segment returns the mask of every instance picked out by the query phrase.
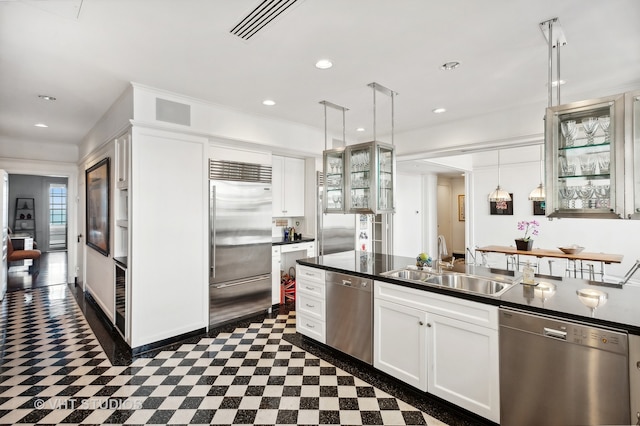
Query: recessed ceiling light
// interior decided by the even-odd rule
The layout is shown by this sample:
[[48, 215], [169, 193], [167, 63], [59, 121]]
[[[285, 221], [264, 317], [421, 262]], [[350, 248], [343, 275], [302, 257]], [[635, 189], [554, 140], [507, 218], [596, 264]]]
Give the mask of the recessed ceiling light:
[[[557, 87], [558, 85], [558, 81], [556, 80], [557, 81], [552, 81], [552, 87]], [[566, 82], [566, 81], [561, 79], [560, 81], [560, 85], [564, 85]]]
[[442, 71], [443, 70], [453, 70], [460, 66], [460, 62], [456, 61], [450, 61], [445, 63], [441, 66]]
[[275, 101], [268, 99], [267, 99], [262, 102], [262, 103], [267, 106], [272, 106], [276, 104]]
[[322, 69], [327, 69], [332, 67], [333, 65], [333, 63], [328, 59], [322, 59], [318, 61], [317, 61], [315, 65], [317, 68]]
[[358, 132], [364, 132], [365, 130], [365, 128], [361, 127], [360, 127], [355, 130]]
[[446, 109], [441, 107], [440, 108], [436, 108], [432, 110], [433, 113], [438, 114], [446, 112]]
[[52, 96], [46, 95], [38, 95], [38, 98], [49, 101], [56, 101], [56, 98]]
[[35, 127], [46, 128], [49, 126], [43, 123], [38, 123], [34, 125]]

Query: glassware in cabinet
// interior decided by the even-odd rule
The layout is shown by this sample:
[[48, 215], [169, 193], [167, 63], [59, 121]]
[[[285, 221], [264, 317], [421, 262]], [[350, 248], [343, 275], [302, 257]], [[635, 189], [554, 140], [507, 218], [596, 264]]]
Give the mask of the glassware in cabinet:
[[394, 209], [393, 191], [395, 182], [394, 176], [395, 168], [395, 156], [393, 146], [379, 142], [373, 141], [347, 147], [347, 157], [345, 161], [349, 168], [347, 175], [348, 196], [347, 208], [350, 213], [372, 214], [393, 213]]
[[324, 151], [323, 158], [325, 195], [323, 198], [323, 208], [325, 213], [345, 212], [345, 179], [344, 175], [345, 155], [345, 148], [337, 149]]
[[610, 97], [547, 108], [545, 119], [546, 127], [545, 135], [547, 174], [547, 187], [552, 190], [547, 192], [546, 208], [549, 217], [585, 217], [614, 218], [619, 217], [624, 209], [624, 130], [624, 105], [623, 94]]
[[394, 196], [395, 182], [395, 160], [393, 148], [382, 145], [377, 145], [377, 156], [379, 165], [377, 178], [378, 186], [377, 208], [379, 213], [388, 212], [393, 212], [395, 204]]
[[370, 143], [348, 146], [348, 156], [347, 160], [349, 185], [349, 189], [347, 203], [348, 210], [352, 212], [363, 213], [371, 211], [372, 199], [376, 193], [371, 190], [375, 188], [373, 179], [375, 171], [374, 163], [375, 161], [375, 155], [374, 146]]

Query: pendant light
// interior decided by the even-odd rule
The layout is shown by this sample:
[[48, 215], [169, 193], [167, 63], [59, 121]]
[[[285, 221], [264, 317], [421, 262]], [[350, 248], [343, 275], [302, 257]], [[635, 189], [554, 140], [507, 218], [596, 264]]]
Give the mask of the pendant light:
[[508, 192], [504, 191], [500, 186], [500, 150], [498, 150], [498, 184], [495, 190], [489, 194], [489, 201], [496, 202], [511, 201], [511, 197]]
[[545, 201], [546, 197], [546, 193], [544, 188], [542, 179], [543, 173], [543, 158], [544, 160], [543, 153], [543, 145], [540, 146], [540, 185], [530, 192], [528, 199], [532, 201]]

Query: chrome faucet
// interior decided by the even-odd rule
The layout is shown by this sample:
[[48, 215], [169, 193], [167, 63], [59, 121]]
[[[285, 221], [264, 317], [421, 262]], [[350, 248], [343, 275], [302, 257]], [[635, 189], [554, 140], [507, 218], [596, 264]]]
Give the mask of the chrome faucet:
[[470, 258], [473, 259], [473, 262], [467, 262], [474, 265], [477, 264], [477, 260], [475, 256], [472, 252], [470, 248], [468, 246], [466, 249], [469, 254]]
[[627, 272], [623, 278], [623, 280], [618, 284], [623, 285], [624, 285], [628, 282], [631, 277], [640, 267], [640, 259], [638, 259], [632, 267]]

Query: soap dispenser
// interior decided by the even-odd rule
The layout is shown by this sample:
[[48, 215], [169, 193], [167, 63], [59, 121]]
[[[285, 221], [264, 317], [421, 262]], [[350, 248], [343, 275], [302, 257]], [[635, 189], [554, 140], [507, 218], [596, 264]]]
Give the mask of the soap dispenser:
[[535, 284], [535, 280], [534, 269], [531, 265], [529, 261], [527, 261], [527, 262], [523, 269], [523, 284], [533, 285]]

